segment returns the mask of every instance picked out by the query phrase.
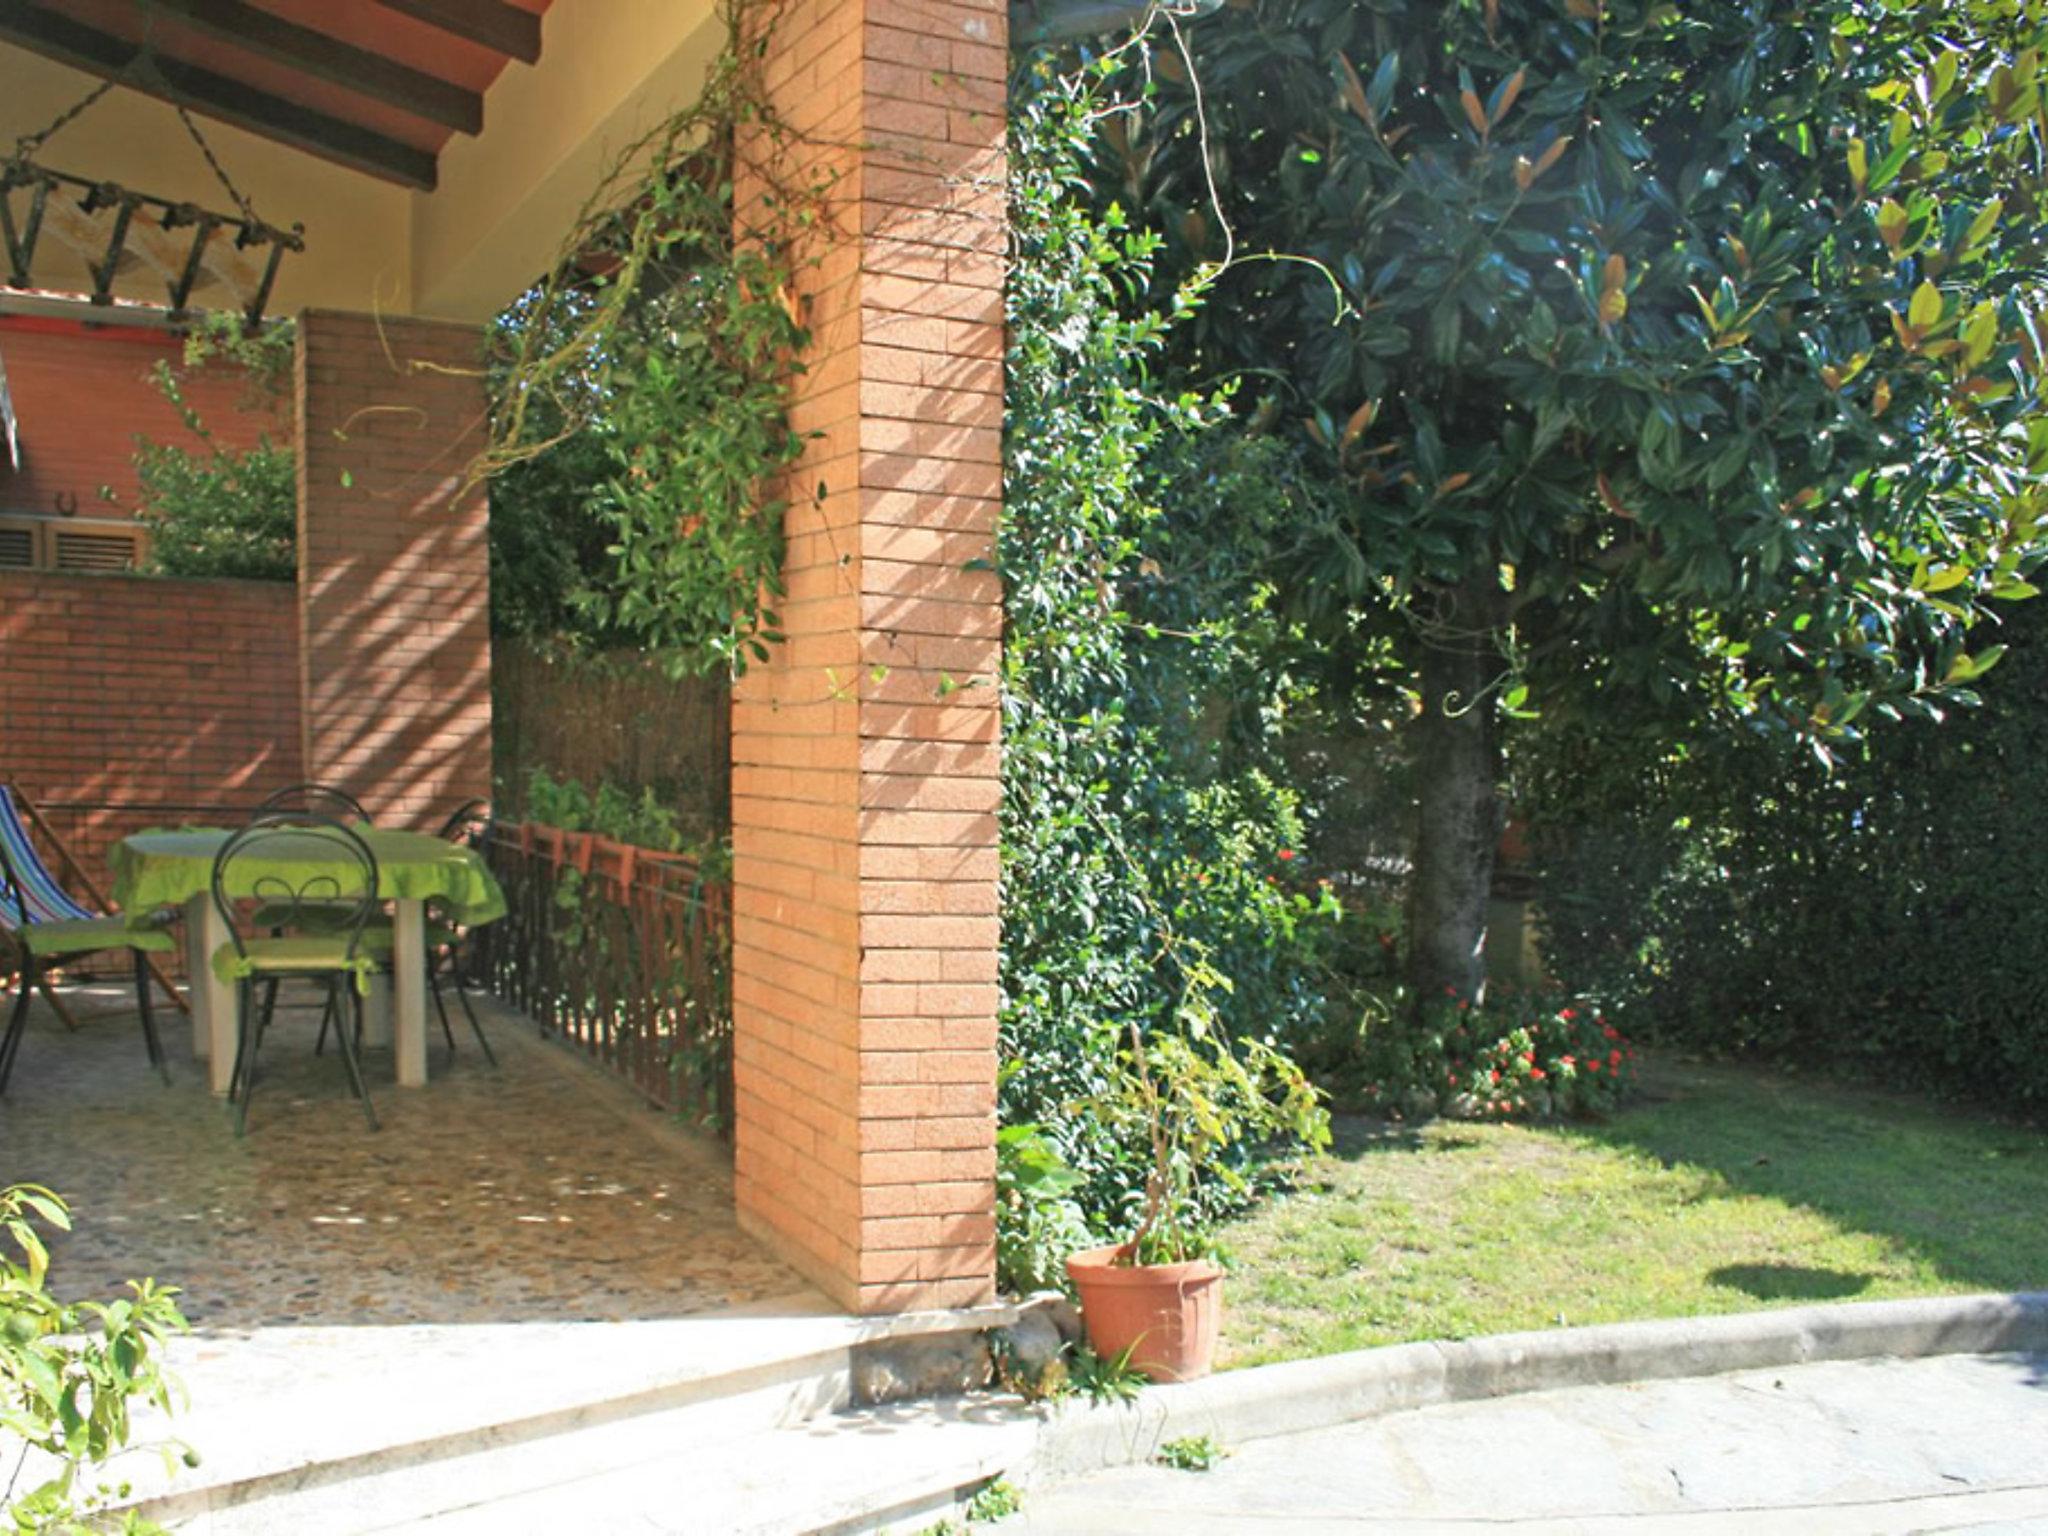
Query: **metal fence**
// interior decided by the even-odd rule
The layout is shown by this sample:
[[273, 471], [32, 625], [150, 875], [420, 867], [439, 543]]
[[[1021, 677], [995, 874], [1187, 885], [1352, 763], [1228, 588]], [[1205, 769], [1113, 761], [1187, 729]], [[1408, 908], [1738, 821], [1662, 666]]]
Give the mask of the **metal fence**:
[[659, 1106], [728, 1133], [731, 1122], [730, 887], [705, 877], [694, 860], [530, 822], [493, 825], [484, 852], [507, 897], [508, 917], [474, 931], [475, 963], [492, 991], [629, 1083]]

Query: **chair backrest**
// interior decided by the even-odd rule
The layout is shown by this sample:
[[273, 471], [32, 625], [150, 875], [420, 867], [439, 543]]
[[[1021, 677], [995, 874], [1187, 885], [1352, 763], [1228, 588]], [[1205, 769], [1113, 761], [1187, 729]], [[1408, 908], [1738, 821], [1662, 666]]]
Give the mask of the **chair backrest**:
[[319, 783], [309, 782], [289, 786], [266, 797], [256, 808], [254, 815], [259, 817], [278, 812], [300, 812], [345, 823], [352, 822], [368, 823], [370, 819], [360, 802], [341, 788]]
[[269, 910], [274, 927], [299, 927], [292, 919], [297, 913], [319, 918], [324, 931], [341, 933], [347, 938], [347, 955], [354, 960], [367, 922], [380, 905], [376, 855], [359, 834], [341, 821], [290, 811], [260, 816], [232, 834], [215, 855], [211, 878], [211, 897], [226, 925], [237, 953], [246, 957], [247, 947], [238, 914], [239, 903], [253, 900]]
[[27, 924], [71, 920], [89, 920], [99, 915], [75, 901], [45, 864], [32, 839], [11, 786], [0, 784], [0, 928], [17, 929]]
[[477, 849], [483, 844], [492, 821], [490, 801], [484, 799], [473, 799], [462, 806], [449, 817], [438, 834], [442, 840]]

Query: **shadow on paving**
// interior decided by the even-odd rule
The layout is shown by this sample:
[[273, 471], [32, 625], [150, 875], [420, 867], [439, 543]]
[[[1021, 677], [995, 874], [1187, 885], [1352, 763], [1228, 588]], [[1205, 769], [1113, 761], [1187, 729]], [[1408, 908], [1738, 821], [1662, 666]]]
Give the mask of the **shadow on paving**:
[[184, 1016], [164, 1010], [170, 1086], [149, 1070], [134, 1012], [117, 988], [74, 991], [82, 1027], [69, 1033], [38, 1003], [0, 1117], [0, 1181], [48, 1184], [73, 1206], [74, 1231], [52, 1234], [54, 1286], [66, 1297], [111, 1297], [133, 1276], [182, 1286], [181, 1305], [199, 1332], [298, 1326], [593, 1322], [677, 1318], [793, 1296], [809, 1287], [737, 1228], [727, 1148], [681, 1129], [504, 1007], [480, 998], [479, 1010], [502, 1067], [489, 1068], [465, 1029], [452, 1052], [432, 1025], [426, 1088], [398, 1090], [389, 1050], [369, 1050], [365, 1063], [382, 1130], [368, 1130], [333, 1049], [313, 1055], [314, 1014], [280, 1019], [266, 1045], [246, 1137], [237, 1139], [226, 1104], [211, 1095]]

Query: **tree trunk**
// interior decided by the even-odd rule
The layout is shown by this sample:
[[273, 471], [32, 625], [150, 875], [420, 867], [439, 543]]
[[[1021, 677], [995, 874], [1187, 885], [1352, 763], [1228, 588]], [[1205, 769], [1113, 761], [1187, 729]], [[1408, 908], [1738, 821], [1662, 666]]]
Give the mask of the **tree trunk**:
[[1495, 686], [1505, 663], [1495, 635], [1504, 607], [1497, 582], [1488, 571], [1440, 592], [1437, 612], [1420, 633], [1419, 673], [1423, 708], [1411, 727], [1418, 787], [1418, 819], [1408, 898], [1409, 978], [1417, 1007], [1450, 994], [1477, 1002], [1483, 997], [1486, 920], [1501, 820]]

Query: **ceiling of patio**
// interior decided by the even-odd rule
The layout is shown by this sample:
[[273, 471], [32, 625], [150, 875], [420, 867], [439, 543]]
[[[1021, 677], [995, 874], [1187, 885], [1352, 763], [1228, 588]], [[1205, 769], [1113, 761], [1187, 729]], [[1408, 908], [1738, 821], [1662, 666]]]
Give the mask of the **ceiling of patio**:
[[[479, 321], [499, 309], [548, 264], [589, 191], [617, 151], [694, 94], [723, 37], [713, 0], [0, 0], [0, 146], [42, 129], [108, 77], [122, 84], [52, 136], [34, 156], [44, 167], [230, 213], [230, 201], [173, 104], [194, 112], [221, 164], [268, 224], [305, 226], [306, 251], [285, 259], [271, 311], [329, 307]], [[32, 275], [38, 287], [81, 292], [91, 287], [82, 258], [43, 239]], [[116, 284], [117, 295], [162, 304], [162, 282], [141, 271]]]

